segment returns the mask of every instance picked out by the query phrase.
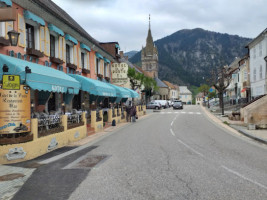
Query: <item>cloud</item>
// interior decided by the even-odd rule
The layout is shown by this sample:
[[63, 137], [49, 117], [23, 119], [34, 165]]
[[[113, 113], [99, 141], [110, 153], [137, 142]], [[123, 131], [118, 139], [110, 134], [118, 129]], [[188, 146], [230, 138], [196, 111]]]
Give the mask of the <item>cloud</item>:
[[167, 0], [113, 0], [55, 0], [53, 1], [70, 14], [87, 32], [98, 40], [103, 42], [114, 41], [118, 41], [121, 47], [128, 50], [140, 50], [145, 43], [148, 29], [148, 15], [151, 14], [151, 25], [153, 38], [156, 40], [171, 34], [182, 29], [202, 28], [207, 30], [238, 35], [251, 38], [256, 36], [267, 27], [266, 20], [267, 16], [265, 0], [234, 0]]

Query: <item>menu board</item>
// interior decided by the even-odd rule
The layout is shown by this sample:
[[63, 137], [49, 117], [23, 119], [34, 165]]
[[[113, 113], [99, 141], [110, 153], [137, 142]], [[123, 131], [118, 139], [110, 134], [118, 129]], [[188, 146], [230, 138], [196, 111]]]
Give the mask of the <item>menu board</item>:
[[19, 90], [15, 89], [3, 89], [3, 85], [0, 85], [0, 134], [10, 134], [26, 132], [30, 132], [31, 111], [30, 108], [30, 89], [29, 87], [21, 84]]

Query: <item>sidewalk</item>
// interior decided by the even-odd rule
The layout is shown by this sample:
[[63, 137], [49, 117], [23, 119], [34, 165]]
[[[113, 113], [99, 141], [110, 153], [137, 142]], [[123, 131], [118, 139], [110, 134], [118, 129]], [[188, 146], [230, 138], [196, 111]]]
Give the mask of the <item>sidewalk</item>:
[[[248, 130], [246, 125], [241, 121], [239, 121], [229, 120], [228, 117], [222, 115], [216, 112], [216, 113], [211, 112], [208, 108], [202, 106], [202, 107], [210, 117], [214, 119], [214, 118], [209, 115], [211, 115], [215, 117], [220, 120], [222, 125], [227, 126], [228, 124], [228, 126], [242, 134], [250, 138], [262, 143], [267, 144], [267, 129]], [[225, 113], [226, 115], [232, 113], [226, 111]]]
[[[8, 200], [12, 199], [14, 195], [15, 195], [36, 169], [35, 167], [31, 168], [17, 167], [10, 165], [0, 165], [0, 200]], [[91, 145], [91, 143], [99, 141], [104, 138], [108, 136], [121, 128], [131, 124], [132, 123], [125, 122], [127, 123], [120, 123], [115, 126], [111, 126], [105, 129], [101, 132], [90, 135], [87, 137], [79, 141], [72, 143], [67, 146], [72, 147], [78, 147], [74, 149], [53, 157], [49, 159], [59, 159], [70, 154], [72, 150], [79, 150], [82, 146]], [[138, 119], [136, 123], [138, 123], [138, 121], [143, 119], [149, 116], [149, 114], [145, 114], [147, 115], [142, 116]]]

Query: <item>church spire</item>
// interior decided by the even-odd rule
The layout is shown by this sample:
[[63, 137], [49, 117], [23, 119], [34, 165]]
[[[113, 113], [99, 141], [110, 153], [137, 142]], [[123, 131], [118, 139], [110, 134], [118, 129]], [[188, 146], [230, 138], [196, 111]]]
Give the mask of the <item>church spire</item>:
[[150, 13], [149, 15], [149, 27], [146, 43], [146, 54], [149, 55], [153, 55], [153, 50], [154, 46], [153, 39], [151, 32], [150, 17]]
[[149, 16], [149, 31], [151, 29], [150, 24], [150, 13]]

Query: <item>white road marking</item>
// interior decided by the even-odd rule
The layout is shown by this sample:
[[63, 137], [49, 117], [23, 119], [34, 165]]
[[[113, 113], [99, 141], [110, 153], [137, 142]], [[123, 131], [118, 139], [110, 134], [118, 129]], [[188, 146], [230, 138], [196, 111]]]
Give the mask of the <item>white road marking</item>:
[[188, 114], [195, 114], [192, 112], [188, 112]]
[[201, 115], [201, 113], [199, 112], [160, 112], [160, 114], [194, 114]]
[[221, 167], [228, 171], [229, 172], [239, 177], [252, 183], [256, 185], [257, 185], [262, 188], [267, 189], [267, 186], [263, 185], [264, 184], [258, 183], [258, 182], [248, 178], [233, 170], [228, 168], [228, 167], [222, 165]]
[[186, 114], [186, 112], [181, 112], [182, 114]]
[[182, 141], [180, 139], [176, 138], [178, 142], [182, 144], [189, 149], [198, 155], [202, 157], [204, 157], [204, 155], [194, 149]]
[[172, 121], [171, 124], [172, 127], [174, 121]]
[[172, 129], [170, 129], [171, 134], [174, 136], [175, 136], [175, 135]]

